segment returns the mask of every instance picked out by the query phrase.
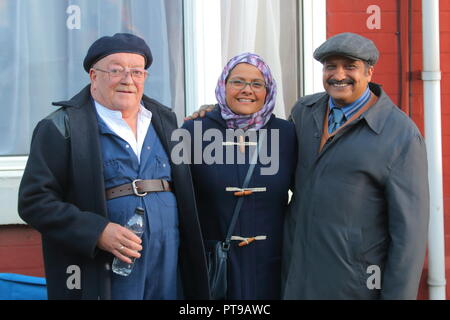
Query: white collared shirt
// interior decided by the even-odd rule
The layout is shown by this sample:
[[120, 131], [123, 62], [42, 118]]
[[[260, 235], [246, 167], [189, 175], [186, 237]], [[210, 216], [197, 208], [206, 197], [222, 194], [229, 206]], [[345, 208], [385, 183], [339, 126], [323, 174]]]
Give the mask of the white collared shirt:
[[122, 113], [119, 111], [108, 109], [96, 101], [95, 102], [96, 110], [98, 114], [108, 127], [111, 130], [128, 143], [125, 147], [127, 148], [131, 147], [140, 162], [140, 156], [145, 138], [150, 124], [151, 123], [152, 113], [141, 104], [137, 117], [137, 139], [136, 139], [132, 130], [122, 117]]

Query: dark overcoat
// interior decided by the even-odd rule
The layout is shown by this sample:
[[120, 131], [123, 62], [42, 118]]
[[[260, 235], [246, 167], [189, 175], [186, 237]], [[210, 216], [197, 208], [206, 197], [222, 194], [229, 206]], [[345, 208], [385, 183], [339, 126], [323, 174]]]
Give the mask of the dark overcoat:
[[[53, 103], [62, 107], [40, 122], [34, 130], [29, 157], [19, 189], [19, 213], [22, 218], [41, 233], [49, 299], [110, 299], [110, 265], [113, 256], [97, 248], [96, 244], [100, 235], [108, 223], [103, 174], [103, 166], [96, 113], [90, 93], [90, 85], [68, 101]], [[179, 248], [181, 276], [185, 297], [189, 299], [209, 299], [209, 293], [205, 258], [200, 228], [196, 208], [189, 165], [177, 165], [171, 164], [174, 190], [179, 211], [180, 244]], [[142, 100], [144, 107], [152, 112], [152, 124], [169, 156], [174, 145], [170, 139], [173, 131], [177, 128], [176, 115], [168, 108], [145, 96]], [[80, 281], [76, 279], [77, 274], [81, 276]]]
[[299, 162], [296, 173], [296, 188], [286, 220], [285, 229], [283, 272], [284, 287], [283, 298], [291, 299], [416, 299], [426, 249], [429, 213], [429, 199], [426, 150], [423, 138], [415, 125], [389, 98], [379, 86], [371, 83], [369, 88], [378, 98], [376, 103], [327, 142], [319, 153], [319, 149], [329, 95], [322, 93], [301, 98], [291, 112], [299, 141]]
[[[267, 130], [267, 152], [278, 165], [273, 162], [269, 164], [261, 157], [255, 167], [249, 187], [266, 188], [266, 192], [257, 192], [245, 197], [235, 228], [232, 235], [243, 237], [267, 236], [267, 240], [258, 240], [239, 248], [240, 241], [231, 241], [228, 278], [228, 299], [280, 299], [281, 254], [283, 223], [288, 201], [288, 190], [292, 186], [297, 159], [296, 155], [297, 143], [293, 124], [285, 120], [279, 119], [273, 115], [263, 129]], [[234, 192], [226, 191], [226, 187], [242, 187], [249, 165], [249, 147], [245, 147], [246, 163], [241, 165], [236, 162], [240, 147], [232, 146], [219, 146], [223, 153], [223, 163], [207, 163], [208, 152], [216, 138], [207, 138], [209, 130], [216, 130], [224, 140], [229, 141], [226, 137], [226, 125], [217, 107], [204, 118], [186, 122], [183, 127], [190, 131], [193, 154], [196, 148], [203, 153], [201, 161], [195, 161], [195, 155], [191, 154], [194, 162], [191, 166], [201, 226], [205, 241], [225, 239], [238, 197], [234, 196]], [[271, 168], [270, 176], [262, 173], [261, 168]], [[227, 153], [232, 150], [234, 158], [229, 155], [228, 160], [232, 159], [235, 161], [227, 161]], [[201, 125], [202, 131], [196, 130], [194, 124]], [[198, 136], [199, 132], [204, 134], [204, 141]], [[257, 141], [261, 144], [261, 134]]]

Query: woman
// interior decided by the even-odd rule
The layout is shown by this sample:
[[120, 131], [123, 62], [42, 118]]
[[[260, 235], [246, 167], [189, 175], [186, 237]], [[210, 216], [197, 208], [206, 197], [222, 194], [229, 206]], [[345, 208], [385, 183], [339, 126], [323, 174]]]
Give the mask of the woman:
[[[275, 105], [276, 85], [268, 66], [257, 54], [245, 53], [232, 58], [226, 65], [219, 79], [216, 89], [218, 108], [208, 113], [205, 117], [185, 122], [183, 127], [189, 131], [193, 139], [200, 139], [194, 135], [201, 123], [202, 132], [211, 129], [218, 129], [226, 140], [226, 129], [241, 129], [250, 136], [251, 130], [258, 138], [258, 145], [266, 143], [272, 163], [262, 162], [261, 153], [248, 186], [254, 192], [247, 192], [235, 226], [229, 254], [227, 299], [280, 299], [280, 281], [282, 234], [284, 214], [288, 201], [288, 191], [293, 180], [297, 156], [296, 148], [297, 144], [293, 123], [277, 118], [272, 114]], [[228, 188], [238, 188], [242, 186], [249, 167], [249, 150], [256, 150], [237, 138], [233, 141], [228, 141], [222, 145], [223, 164], [218, 161], [212, 164], [205, 164], [206, 148], [213, 142], [202, 140], [203, 161], [199, 163], [198, 158], [191, 166], [201, 226], [204, 240], [224, 240], [240, 193]], [[272, 166], [271, 174], [262, 175], [262, 168], [268, 169]], [[239, 164], [237, 158], [245, 154], [245, 164]], [[263, 131], [268, 131], [263, 142], [260, 138]], [[212, 152], [217, 161], [221, 152]], [[194, 147], [195, 141], [192, 145], [192, 154], [197, 152]], [[231, 151], [235, 152], [231, 158], [226, 155]]]

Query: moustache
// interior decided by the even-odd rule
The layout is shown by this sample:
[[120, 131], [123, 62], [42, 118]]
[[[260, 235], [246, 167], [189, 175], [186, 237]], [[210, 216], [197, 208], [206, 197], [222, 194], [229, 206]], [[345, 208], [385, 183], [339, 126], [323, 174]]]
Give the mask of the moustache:
[[339, 81], [334, 79], [329, 79], [331, 80], [327, 80], [327, 83], [330, 85], [335, 85], [348, 84], [352, 84], [355, 82], [350, 79], [346, 79], [340, 80]]

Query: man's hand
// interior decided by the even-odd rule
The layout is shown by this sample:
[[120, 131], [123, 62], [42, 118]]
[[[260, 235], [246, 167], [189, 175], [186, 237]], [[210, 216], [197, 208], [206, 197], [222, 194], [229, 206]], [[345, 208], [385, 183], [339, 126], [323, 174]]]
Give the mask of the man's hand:
[[203, 105], [196, 111], [191, 115], [184, 118], [184, 121], [192, 120], [197, 118], [200, 117], [202, 118], [205, 117], [206, 113], [214, 110], [215, 106], [210, 104], [208, 105]]
[[142, 240], [131, 231], [122, 226], [115, 223], [108, 223], [106, 227], [100, 236], [97, 245], [100, 249], [107, 251], [111, 253], [119, 259], [127, 263], [131, 263], [132, 262], [130, 258], [139, 258], [140, 256], [138, 251], [142, 250], [142, 245], [141, 247]]

